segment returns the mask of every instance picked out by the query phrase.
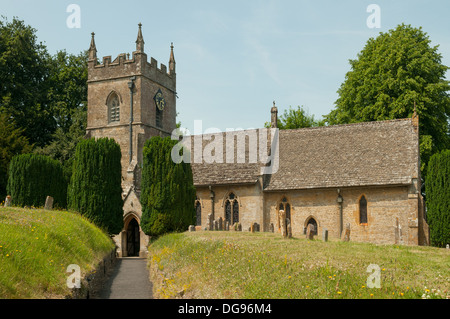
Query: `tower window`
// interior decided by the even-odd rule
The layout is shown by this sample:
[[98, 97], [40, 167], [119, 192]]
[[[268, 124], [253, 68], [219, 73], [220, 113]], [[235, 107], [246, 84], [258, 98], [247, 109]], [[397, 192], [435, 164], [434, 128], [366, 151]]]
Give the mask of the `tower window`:
[[120, 121], [120, 106], [119, 99], [116, 93], [112, 93], [109, 98], [107, 103], [108, 107], [108, 121], [109, 123], [116, 122]]
[[360, 198], [359, 205], [360, 223], [361, 224], [367, 224], [367, 201], [364, 195]]

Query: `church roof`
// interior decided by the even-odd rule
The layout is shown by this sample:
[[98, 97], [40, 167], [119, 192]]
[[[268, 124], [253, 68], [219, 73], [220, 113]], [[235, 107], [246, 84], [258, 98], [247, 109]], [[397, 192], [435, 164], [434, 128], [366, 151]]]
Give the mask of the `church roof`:
[[[265, 176], [264, 191], [278, 191], [282, 190], [339, 187], [410, 184], [413, 178], [418, 178], [419, 160], [418, 135], [411, 119], [394, 120], [360, 123], [279, 131], [279, 167], [277, 172], [269, 176]], [[237, 163], [209, 164], [191, 162], [195, 186], [256, 183], [261, 173], [261, 163], [248, 163], [248, 148], [246, 154], [246, 163], [242, 164]], [[211, 141], [203, 141], [203, 147]], [[226, 133], [222, 133], [224, 142]], [[224, 145], [224, 160], [226, 152]], [[234, 151], [237, 152], [235, 143]]]
[[264, 190], [280, 190], [337, 187], [385, 185], [410, 184], [413, 178], [418, 178], [419, 153], [418, 142], [418, 136], [410, 118], [397, 120], [369, 122], [313, 128], [286, 130], [280, 130], [280, 164], [278, 172], [271, 176], [270, 181]]

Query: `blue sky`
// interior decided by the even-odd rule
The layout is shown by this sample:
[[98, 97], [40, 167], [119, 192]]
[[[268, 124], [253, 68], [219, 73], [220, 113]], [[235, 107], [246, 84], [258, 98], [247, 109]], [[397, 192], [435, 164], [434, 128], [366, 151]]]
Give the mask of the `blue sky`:
[[[349, 70], [348, 59], [354, 59], [364, 46], [368, 39], [404, 23], [417, 27], [422, 26], [434, 45], [440, 44], [439, 51], [443, 57], [443, 63], [450, 66], [450, 1], [445, 0], [423, 1], [415, 0], [367, 1], [361, 0], [333, 1], [274, 1], [254, 0], [200, 1], [194, 0], [142, 1], [28, 0], [0, 1], [0, 14], [10, 19], [16, 16], [35, 28], [40, 41], [44, 42], [52, 55], [62, 48], [75, 55], [89, 47], [91, 32], [96, 32], [97, 57], [112, 55], [113, 60], [119, 53], [130, 53], [135, 50], [135, 42], [138, 28], [137, 24], [141, 21], [147, 56], [155, 58], [160, 63], [168, 64], [171, 42], [173, 42], [177, 69], [177, 110], [183, 126], [193, 132], [194, 120], [203, 120], [203, 129], [214, 127], [223, 130], [227, 128], [253, 128], [262, 127], [266, 121], [270, 121], [270, 109], [274, 99], [280, 112], [291, 106], [302, 105], [318, 118], [332, 110], [337, 96], [336, 92]], [[366, 21], [371, 14], [365, 11], [372, 2], [380, 7], [381, 28], [368, 28]], [[68, 28], [66, 21], [70, 14], [65, 11], [70, 4], [77, 4], [80, 8], [80, 28]]]

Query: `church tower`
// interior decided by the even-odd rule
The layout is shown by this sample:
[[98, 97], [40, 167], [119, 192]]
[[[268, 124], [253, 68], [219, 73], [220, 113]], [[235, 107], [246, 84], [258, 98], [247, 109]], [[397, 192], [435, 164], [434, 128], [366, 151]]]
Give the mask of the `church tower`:
[[121, 148], [122, 156], [122, 184], [124, 204], [124, 229], [115, 240], [121, 248], [121, 256], [144, 255], [146, 246], [146, 237], [140, 229], [139, 225], [142, 212], [139, 200], [141, 179], [141, 168], [143, 160], [143, 148], [145, 141], [153, 136], [169, 136], [176, 127], [176, 82], [175, 61], [172, 43], [170, 49], [169, 68], [152, 58], [148, 62], [147, 55], [144, 51], [144, 40], [142, 32], [142, 24], [139, 23], [136, 45], [136, 49], [131, 55], [123, 53], [118, 55], [112, 62], [111, 56], [105, 56], [99, 63], [93, 32], [89, 49], [88, 68], [88, 101], [87, 124], [87, 137], [99, 138], [104, 137], [114, 138]]

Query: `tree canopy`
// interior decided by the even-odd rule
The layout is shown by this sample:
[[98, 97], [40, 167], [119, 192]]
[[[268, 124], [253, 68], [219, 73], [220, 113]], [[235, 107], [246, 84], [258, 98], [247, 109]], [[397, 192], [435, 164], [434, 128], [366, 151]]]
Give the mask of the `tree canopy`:
[[429, 36], [421, 28], [415, 28], [408, 25], [402, 24], [375, 38], [370, 38], [363, 49], [354, 60], [350, 60], [351, 70], [347, 73], [344, 81], [338, 91], [339, 97], [335, 103], [336, 107], [325, 118], [326, 124], [337, 124], [405, 118], [411, 117], [414, 111], [414, 104], [420, 120], [421, 148], [422, 163], [426, 163], [431, 155], [440, 150], [450, 147], [449, 127], [450, 111], [449, 81], [445, 79], [445, 73], [449, 68], [442, 64], [442, 56], [438, 51], [438, 46], [432, 46]]

